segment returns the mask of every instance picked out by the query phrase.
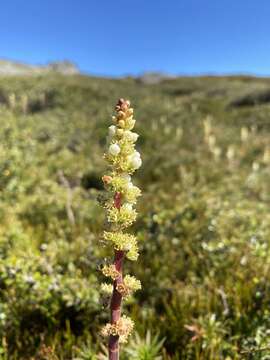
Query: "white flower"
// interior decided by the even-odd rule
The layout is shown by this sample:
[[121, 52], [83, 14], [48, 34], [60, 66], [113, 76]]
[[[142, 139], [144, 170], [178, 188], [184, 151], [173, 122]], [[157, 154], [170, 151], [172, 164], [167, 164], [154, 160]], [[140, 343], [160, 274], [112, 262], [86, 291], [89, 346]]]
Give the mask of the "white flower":
[[133, 155], [133, 157], [141, 158], [141, 156], [139, 152], [137, 151], [135, 151]]
[[125, 130], [125, 135], [127, 139], [128, 140], [134, 142], [136, 142], [139, 136], [138, 134], [128, 130], [126, 132]]
[[142, 159], [141, 161], [140, 153], [136, 151], [135, 150], [134, 154], [129, 156], [128, 159], [129, 162], [131, 167], [135, 169], [135, 170], [139, 168], [142, 164]]
[[131, 162], [131, 166], [135, 169], [141, 168], [139, 167], [142, 165], [142, 161], [140, 157], [134, 157]]
[[116, 131], [116, 126], [112, 125], [109, 127], [109, 136], [112, 137], [115, 135]]
[[134, 158], [132, 163], [134, 168], [135, 169], [139, 169], [141, 167], [142, 163], [142, 159], [140, 158]]
[[114, 156], [118, 155], [119, 154], [121, 149], [120, 149], [119, 145], [115, 144], [111, 144], [109, 147], [109, 153]]

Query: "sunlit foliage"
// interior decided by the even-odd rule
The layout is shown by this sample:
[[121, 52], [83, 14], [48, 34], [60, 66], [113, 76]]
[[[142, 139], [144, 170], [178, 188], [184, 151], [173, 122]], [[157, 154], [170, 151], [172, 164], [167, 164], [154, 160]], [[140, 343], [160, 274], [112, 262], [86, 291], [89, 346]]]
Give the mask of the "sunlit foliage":
[[[95, 199], [105, 196], [101, 179], [106, 170], [103, 154], [111, 110], [119, 96], [130, 98], [136, 110], [138, 139], [138, 148], [143, 158], [143, 169], [136, 175], [136, 185], [142, 190], [143, 198], [138, 204], [138, 218], [133, 230], [137, 234], [140, 256], [137, 263], [127, 262], [127, 271], [142, 281], [142, 291], [128, 298], [125, 307], [135, 322], [138, 337], [123, 353], [123, 359], [130, 354], [147, 354], [149, 360], [162, 357], [167, 360], [267, 359], [269, 353], [270, 253], [270, 148], [269, 144], [270, 106], [266, 95], [269, 90], [269, 80], [246, 78], [184, 78], [167, 80], [155, 85], [148, 85], [131, 78], [117, 80], [90, 78], [81, 76], [67, 77], [0, 78], [0, 337], [0, 359], [106, 359], [106, 354], [99, 336], [100, 325], [107, 321], [99, 295], [101, 278], [99, 259], [111, 256], [111, 252], [99, 245], [105, 215]], [[151, 342], [144, 334], [151, 334]]]

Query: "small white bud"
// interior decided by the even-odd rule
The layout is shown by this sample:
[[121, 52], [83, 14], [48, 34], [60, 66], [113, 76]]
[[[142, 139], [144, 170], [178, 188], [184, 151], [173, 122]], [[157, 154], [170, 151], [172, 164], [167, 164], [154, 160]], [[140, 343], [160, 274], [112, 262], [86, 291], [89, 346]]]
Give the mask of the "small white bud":
[[112, 137], [115, 135], [116, 131], [116, 126], [112, 125], [108, 128], [109, 130], [109, 136]]
[[140, 158], [141, 158], [141, 156], [139, 152], [137, 151], [135, 151], [133, 155], [133, 157]]
[[132, 158], [130, 163], [133, 168], [136, 169], [140, 168], [141, 164], [142, 166], [142, 161], [140, 157], [138, 156], [133, 156], [133, 158]]
[[119, 145], [115, 144], [111, 144], [109, 147], [109, 153], [114, 156], [118, 155], [119, 154], [121, 149], [120, 149]]

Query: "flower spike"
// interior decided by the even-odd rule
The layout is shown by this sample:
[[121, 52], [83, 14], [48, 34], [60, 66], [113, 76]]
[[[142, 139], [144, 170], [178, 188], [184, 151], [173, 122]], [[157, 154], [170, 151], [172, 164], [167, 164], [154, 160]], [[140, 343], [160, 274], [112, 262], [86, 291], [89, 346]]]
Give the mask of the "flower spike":
[[123, 276], [123, 261], [125, 257], [134, 261], [138, 259], [138, 250], [137, 241], [135, 236], [126, 232], [126, 229], [134, 223], [137, 217], [137, 213], [134, 207], [141, 192], [139, 188], [132, 183], [131, 176], [142, 164], [141, 156], [135, 148], [135, 144], [139, 136], [138, 134], [132, 131], [135, 125], [136, 121], [133, 117], [134, 112], [130, 105], [130, 101], [120, 98], [115, 107], [116, 114], [112, 117], [113, 125], [109, 126], [108, 137], [107, 136], [108, 147], [104, 157], [107, 161], [109, 166], [109, 173], [103, 176], [102, 180], [107, 191], [108, 195], [103, 203], [106, 214], [109, 230], [104, 232], [103, 239], [107, 245], [111, 246], [114, 250], [114, 260], [113, 264], [103, 266], [102, 272], [106, 277], [111, 278], [113, 284], [102, 284], [102, 293], [111, 296], [110, 303], [111, 319], [110, 323], [106, 324], [102, 330], [101, 335], [109, 337], [109, 360], [119, 360], [119, 342], [126, 342], [128, 337], [132, 331], [134, 325], [132, 320], [125, 316], [121, 316], [121, 309], [122, 299], [128, 297], [135, 291], [141, 289], [141, 282], [134, 277], [129, 275]]

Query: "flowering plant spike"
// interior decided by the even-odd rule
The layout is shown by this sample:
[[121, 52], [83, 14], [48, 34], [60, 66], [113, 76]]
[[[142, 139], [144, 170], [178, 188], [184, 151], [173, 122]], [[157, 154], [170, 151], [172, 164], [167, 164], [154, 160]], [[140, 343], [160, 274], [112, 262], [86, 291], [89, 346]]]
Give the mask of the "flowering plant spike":
[[139, 135], [132, 131], [136, 122], [133, 117], [133, 110], [130, 106], [130, 102], [121, 98], [115, 107], [116, 115], [112, 117], [113, 123], [109, 128], [109, 132], [107, 140], [108, 148], [105, 157], [109, 165], [109, 172], [105, 175], [102, 178], [107, 194], [103, 201], [103, 205], [106, 211], [107, 228], [103, 235], [103, 240], [114, 249], [114, 258], [113, 262], [102, 267], [103, 275], [112, 280], [112, 284], [106, 283], [102, 284], [102, 292], [109, 297], [110, 301], [111, 321], [102, 328], [102, 336], [109, 336], [109, 360], [119, 360], [119, 343], [126, 342], [128, 337], [132, 331], [134, 325], [132, 320], [126, 316], [121, 316], [121, 311], [122, 299], [128, 297], [135, 291], [141, 288], [141, 282], [131, 275], [123, 275], [123, 261], [125, 257], [133, 261], [137, 260], [138, 256], [138, 248], [136, 238], [134, 235], [128, 233], [126, 229], [136, 220], [137, 213], [134, 207], [138, 198], [141, 194], [140, 189], [134, 185], [131, 180], [131, 175], [141, 166], [142, 162], [139, 152], [134, 147]]

